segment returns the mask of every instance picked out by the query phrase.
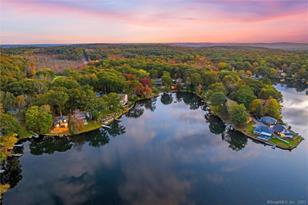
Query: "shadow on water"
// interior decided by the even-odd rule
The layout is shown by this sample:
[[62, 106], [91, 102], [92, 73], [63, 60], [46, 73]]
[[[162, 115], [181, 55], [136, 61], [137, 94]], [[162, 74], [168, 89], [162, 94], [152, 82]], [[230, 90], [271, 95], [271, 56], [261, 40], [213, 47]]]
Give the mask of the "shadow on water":
[[[92, 147], [98, 147], [103, 146], [109, 143], [111, 137], [115, 137], [125, 133], [125, 126], [119, 121], [114, 121], [110, 126], [110, 128], [104, 128], [91, 132], [71, 137], [42, 137], [35, 139], [28, 140], [30, 152], [33, 155], [53, 154], [57, 152], [65, 152], [73, 148], [80, 147], [86, 144]], [[237, 151], [243, 149], [247, 143], [247, 138], [239, 132], [231, 131], [226, 132], [226, 127], [222, 120], [217, 117], [211, 115], [206, 117], [210, 132], [217, 135], [221, 135], [222, 140], [228, 143], [230, 148]], [[172, 103], [184, 102], [185, 105], [188, 105], [189, 109], [194, 110], [198, 109], [200, 107], [205, 110], [200, 98], [194, 94], [178, 92], [174, 96], [170, 93], [164, 93], [161, 95], [160, 102], [164, 105], [168, 105]], [[15, 157], [8, 160], [4, 166], [5, 172], [1, 174], [1, 184], [9, 183], [13, 189], [22, 178], [22, 170], [19, 159]], [[128, 112], [125, 116], [128, 118], [138, 118], [142, 116], [146, 109], [154, 112], [156, 108], [157, 98], [154, 98], [150, 100], [144, 100], [137, 103], [135, 107]]]
[[[203, 192], [200, 196], [208, 195], [204, 199], [215, 193], [219, 193], [220, 184], [224, 184], [224, 172], [219, 171], [222, 166], [232, 166], [225, 169], [232, 170], [241, 164], [241, 159], [249, 165], [251, 159], [245, 160], [245, 155], [254, 156], [255, 146], [247, 146], [249, 140], [245, 135], [233, 130], [229, 130], [220, 118], [207, 114], [207, 109], [198, 96], [190, 93], [164, 93], [159, 97], [138, 102], [121, 120], [112, 122], [109, 128], [104, 128], [78, 136], [53, 138], [49, 137], [42, 137], [24, 142], [25, 152], [25, 158], [10, 158], [4, 166], [5, 172], [1, 174], [1, 184], [9, 183], [14, 190], [10, 190], [7, 195], [7, 202], [12, 202], [17, 193], [27, 189], [25, 184], [30, 183], [33, 176], [28, 175], [36, 169], [31, 163], [37, 160], [38, 164], [46, 166], [45, 171], [53, 166], [62, 168], [55, 177], [58, 181], [50, 178], [51, 184], [58, 190], [59, 185], [69, 187], [64, 194], [70, 196], [68, 190], [76, 191], [80, 197], [77, 187], [84, 187], [80, 189], [83, 197], [90, 200], [95, 199], [92, 204], [99, 204], [103, 201], [109, 204], [119, 203], [123, 196], [134, 197], [134, 193], [148, 196], [146, 191], [151, 190], [158, 193], [158, 198], [168, 192], [175, 193], [176, 198], [191, 187], [194, 195]], [[40, 176], [43, 181], [55, 174], [51, 173]], [[46, 162], [50, 156], [57, 162]], [[198, 189], [196, 183], [200, 181], [202, 188]], [[41, 190], [36, 183], [33, 190]], [[24, 179], [22, 179], [22, 166], [24, 166]], [[56, 155], [67, 152], [65, 156]], [[162, 189], [161, 183], [168, 188]], [[208, 183], [212, 183], [211, 186], [204, 186]], [[233, 176], [226, 173], [227, 178]], [[59, 200], [66, 197], [60, 195]], [[50, 190], [43, 192], [48, 195]], [[96, 191], [100, 193], [92, 195]], [[20, 185], [16, 186], [21, 179]], [[203, 177], [203, 174], [210, 174]], [[234, 181], [239, 181], [234, 177]], [[156, 199], [155, 195], [150, 195]], [[32, 155], [36, 156], [34, 160]], [[65, 204], [61, 202], [57, 204]]]
[[226, 130], [226, 127], [223, 121], [219, 118], [215, 116], [211, 115], [207, 116], [207, 114], [205, 117], [207, 121], [209, 124], [209, 129], [211, 133], [218, 135], [220, 135], [222, 140], [228, 143], [230, 148], [235, 151], [239, 151], [241, 150], [247, 145], [248, 139], [245, 135], [237, 131], [231, 130]]

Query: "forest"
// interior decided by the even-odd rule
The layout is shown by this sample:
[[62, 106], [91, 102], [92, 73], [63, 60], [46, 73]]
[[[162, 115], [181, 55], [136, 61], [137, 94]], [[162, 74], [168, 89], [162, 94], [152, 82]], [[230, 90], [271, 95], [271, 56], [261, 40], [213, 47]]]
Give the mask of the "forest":
[[[183, 91], [195, 93], [208, 103], [213, 113], [230, 122], [236, 127], [246, 133], [253, 134], [251, 116], [259, 118], [266, 115], [281, 120], [281, 105], [282, 97], [279, 91], [275, 90], [274, 84], [278, 82], [288, 83], [300, 89], [305, 89], [308, 85], [308, 52], [246, 47], [222, 47], [194, 48], [154, 44], [89, 44], [87, 45], [77, 45], [42, 47], [25, 47], [1, 48], [1, 57], [0, 70], [1, 74], [0, 109], [0, 124], [1, 129], [0, 146], [0, 159], [5, 160], [10, 154], [10, 150], [19, 139], [26, 138], [36, 135], [57, 135], [51, 133], [56, 119], [66, 116], [68, 121], [68, 131], [63, 134], [73, 135], [99, 128], [105, 121], [127, 111], [135, 102], [141, 99], [150, 98], [162, 92]], [[85, 114], [89, 123], [85, 124], [75, 115], [77, 111]], [[67, 67], [68, 62], [77, 62], [75, 67]], [[128, 95], [128, 102], [123, 102], [123, 95]], [[51, 61], [60, 62], [56, 69]]]

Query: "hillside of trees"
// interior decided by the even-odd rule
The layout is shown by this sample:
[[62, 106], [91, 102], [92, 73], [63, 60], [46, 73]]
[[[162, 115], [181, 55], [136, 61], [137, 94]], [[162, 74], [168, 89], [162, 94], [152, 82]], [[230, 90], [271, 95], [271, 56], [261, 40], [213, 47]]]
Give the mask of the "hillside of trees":
[[[150, 44], [138, 45], [114, 45], [95, 44], [91, 45], [60, 46], [44, 48], [33, 47], [1, 49], [1, 54], [0, 73], [1, 71], [0, 111], [1, 137], [0, 142], [2, 147], [8, 147], [19, 138], [25, 137], [29, 131], [44, 135], [51, 129], [54, 116], [70, 115], [74, 110], [80, 110], [91, 114], [91, 120], [99, 122], [107, 116], [120, 111], [123, 107], [119, 94], [127, 94], [131, 102], [144, 98], [148, 98], [162, 91], [181, 90], [197, 93], [209, 102], [213, 111], [222, 116], [227, 115], [232, 116], [230, 120], [238, 126], [242, 127], [246, 125], [250, 114], [259, 117], [266, 115], [281, 119], [281, 104], [282, 96], [273, 86], [274, 82], [282, 81], [297, 84], [301, 89], [308, 86], [308, 52], [300, 51], [288, 51], [257, 48], [225, 48], [221, 47], [205, 48], [192, 48]], [[84, 61], [83, 66], [57, 69], [33, 62], [33, 56], [43, 56], [54, 59], [72, 61]], [[163, 85], [156, 85], [156, 79], [161, 79]]]

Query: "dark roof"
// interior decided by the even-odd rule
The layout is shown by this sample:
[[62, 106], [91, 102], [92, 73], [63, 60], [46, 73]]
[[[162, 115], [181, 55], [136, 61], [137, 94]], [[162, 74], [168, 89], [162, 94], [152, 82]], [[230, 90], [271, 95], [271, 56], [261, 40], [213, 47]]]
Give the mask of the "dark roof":
[[273, 131], [276, 132], [282, 132], [286, 129], [285, 128], [284, 126], [280, 124], [276, 124], [273, 128]]
[[260, 121], [267, 124], [276, 124], [277, 122], [278, 121], [274, 118], [269, 116], [263, 116], [265, 117], [261, 117]]
[[257, 126], [254, 130], [254, 132], [259, 133], [265, 133], [272, 134], [273, 132], [269, 127], [262, 125]]

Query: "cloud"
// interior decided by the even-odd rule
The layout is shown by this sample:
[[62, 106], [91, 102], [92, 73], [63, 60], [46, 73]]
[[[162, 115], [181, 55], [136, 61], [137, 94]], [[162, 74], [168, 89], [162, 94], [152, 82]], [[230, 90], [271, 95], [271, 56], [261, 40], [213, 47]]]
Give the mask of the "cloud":
[[304, 0], [293, 1], [289, 0], [220, 0], [216, 1], [210, 0], [195, 0], [191, 1], [177, 0], [139, 0], [101, 1], [95, 0], [91, 1], [53, 0], [44, 1], [40, 0], [1, 0], [1, 28], [0, 35], [2, 43], [54, 43], [121, 42], [195, 42], [205, 41], [218, 42], [270, 42], [277, 41], [308, 42], [308, 19], [308, 2]]

